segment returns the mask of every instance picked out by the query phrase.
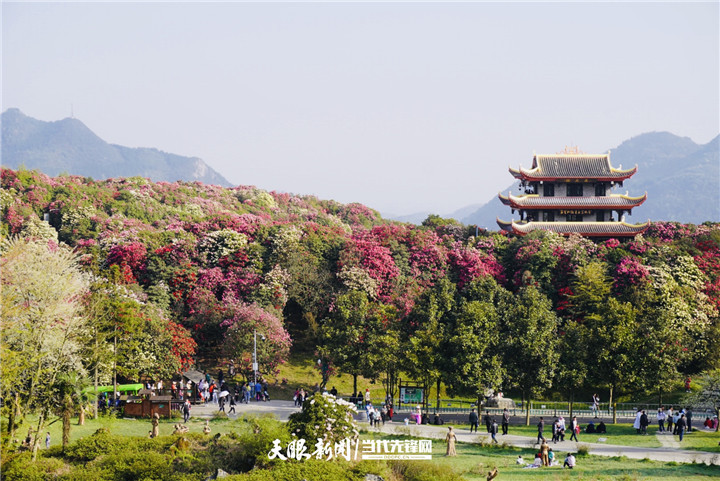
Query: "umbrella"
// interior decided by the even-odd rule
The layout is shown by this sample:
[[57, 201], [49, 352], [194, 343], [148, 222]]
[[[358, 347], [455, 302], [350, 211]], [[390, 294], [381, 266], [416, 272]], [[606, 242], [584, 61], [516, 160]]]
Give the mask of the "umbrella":
[[226, 390], [220, 391], [219, 398], [221, 398], [225, 397], [229, 395], [229, 392]]

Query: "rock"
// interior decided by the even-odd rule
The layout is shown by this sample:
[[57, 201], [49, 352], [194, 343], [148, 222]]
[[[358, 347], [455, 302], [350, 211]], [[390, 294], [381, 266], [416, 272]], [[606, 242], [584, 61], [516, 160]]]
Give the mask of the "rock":
[[375, 474], [369, 473], [365, 475], [366, 476], [362, 479], [365, 481], [384, 481], [384, 479], [380, 476]]
[[506, 408], [510, 410], [515, 408], [515, 402], [510, 398], [498, 398], [494, 397], [490, 398], [486, 401], [485, 407], [491, 408], [495, 408], [504, 409]]

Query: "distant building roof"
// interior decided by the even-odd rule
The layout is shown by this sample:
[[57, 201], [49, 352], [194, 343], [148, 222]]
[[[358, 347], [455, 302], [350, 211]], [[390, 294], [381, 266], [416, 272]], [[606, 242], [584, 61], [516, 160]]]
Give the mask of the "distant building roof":
[[502, 203], [516, 209], [551, 209], [555, 208], [572, 209], [590, 208], [611, 210], [614, 209], [620, 209], [627, 210], [640, 205], [647, 199], [647, 192], [643, 195], [638, 197], [633, 197], [626, 195], [620, 195], [614, 194], [607, 196], [567, 197], [542, 197], [536, 194], [517, 196], [511, 194], [505, 195], [497, 194]]
[[570, 179], [588, 179], [602, 181], [621, 181], [630, 177], [637, 172], [637, 166], [627, 171], [611, 167], [609, 154], [596, 155], [580, 154], [555, 154], [551, 155], [534, 155], [532, 169], [518, 168], [520, 169], [509, 168], [510, 174], [519, 179], [533, 181], [550, 181]]
[[508, 222], [498, 219], [497, 222], [500, 227], [520, 235], [525, 235], [536, 230], [548, 230], [563, 235], [569, 235], [575, 233], [585, 236], [607, 237], [630, 236], [634, 236], [643, 232], [649, 227], [649, 221], [642, 224], [629, 224], [625, 222], [539, 222], [535, 221], [529, 222]]

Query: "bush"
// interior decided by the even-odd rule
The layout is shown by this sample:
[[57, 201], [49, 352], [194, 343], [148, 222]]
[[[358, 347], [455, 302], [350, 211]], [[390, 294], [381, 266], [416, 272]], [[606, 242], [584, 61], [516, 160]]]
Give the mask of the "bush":
[[353, 414], [357, 412], [354, 405], [329, 394], [317, 393], [304, 401], [302, 411], [291, 415], [288, 424], [288, 428], [291, 434], [299, 439], [304, 439], [309, 445], [314, 445], [317, 439], [321, 439], [326, 443], [336, 443], [349, 437], [355, 443], [359, 434]]
[[585, 444], [578, 444], [577, 449], [577, 455], [580, 456], [585, 456], [589, 455], [589, 446]]
[[464, 478], [454, 471], [448, 465], [443, 465], [397, 460], [390, 460], [388, 463], [392, 471], [397, 477], [406, 481], [460, 481]]
[[54, 458], [48, 458], [40, 454], [35, 462], [32, 461], [32, 454], [28, 451], [19, 453], [11, 454], [3, 453], [1, 469], [2, 473], [2, 479], [9, 481], [17, 480], [28, 481], [43, 481], [51, 475], [61, 472], [66, 469], [66, 465], [62, 460]]

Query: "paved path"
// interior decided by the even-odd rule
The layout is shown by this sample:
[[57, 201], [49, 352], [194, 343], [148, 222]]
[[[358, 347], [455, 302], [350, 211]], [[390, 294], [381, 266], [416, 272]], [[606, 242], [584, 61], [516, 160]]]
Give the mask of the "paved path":
[[[623, 456], [636, 459], [649, 459], [667, 462], [672, 461], [689, 463], [693, 462], [720, 465], [720, 454], [701, 451], [679, 449], [679, 443], [670, 435], [657, 435], [664, 447], [656, 448], [614, 445], [610, 444], [563, 441], [550, 446], [557, 452], [577, 452], [579, 445], [587, 446], [590, 454], [602, 456]], [[286, 421], [290, 414], [299, 410], [291, 401], [271, 401], [267, 402], [250, 402], [250, 404], [240, 404], [236, 406], [237, 415], [248, 413], [268, 413], [273, 414], [282, 421]], [[430, 425], [414, 425], [406, 426], [401, 423], [387, 423], [376, 431], [380, 432], [410, 435], [427, 438], [444, 439], [447, 431], [447, 427]], [[519, 447], [533, 449], [538, 447], [535, 437], [497, 434], [499, 442]], [[491, 441], [487, 433], [474, 434], [462, 428], [456, 430], [457, 441], [468, 443], [487, 443]], [[194, 405], [190, 414], [194, 417], [212, 417], [217, 411], [217, 405], [210, 403], [206, 405]], [[361, 427], [370, 430], [376, 430], [369, 426], [367, 422], [359, 422]], [[230, 414], [231, 418], [237, 417]]]

